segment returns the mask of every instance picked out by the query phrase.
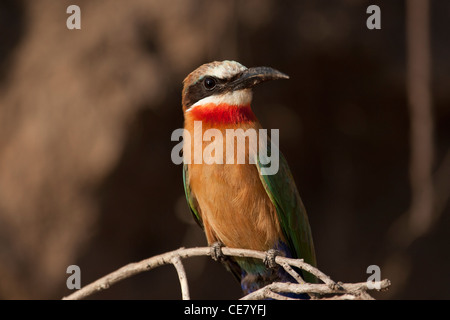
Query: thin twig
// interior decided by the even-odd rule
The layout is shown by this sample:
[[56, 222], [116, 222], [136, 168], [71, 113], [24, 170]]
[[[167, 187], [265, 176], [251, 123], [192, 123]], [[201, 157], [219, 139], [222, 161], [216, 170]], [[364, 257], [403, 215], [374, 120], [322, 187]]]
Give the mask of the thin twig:
[[179, 279], [181, 287], [182, 295], [182, 299], [185, 300], [190, 300], [189, 290], [186, 273], [183, 265], [179, 256], [174, 256], [172, 260], [172, 264], [175, 266]]
[[[288, 263], [284, 262], [283, 261], [280, 265], [282, 266], [284, 270], [294, 278], [297, 282], [297, 283], [302, 284], [306, 283], [301, 276], [301, 275], [296, 272]], [[308, 294], [311, 299], [315, 298], [312, 294], [308, 293]]]
[[297, 299], [293, 298], [282, 295], [274, 292], [269, 289], [268, 288], [265, 292], [266, 299], [281, 300], [299, 300]]
[[280, 265], [282, 266], [284, 270], [294, 278], [297, 282], [298, 283], [302, 284], [306, 282], [302, 279], [302, 278], [288, 263], [284, 262], [283, 261]]

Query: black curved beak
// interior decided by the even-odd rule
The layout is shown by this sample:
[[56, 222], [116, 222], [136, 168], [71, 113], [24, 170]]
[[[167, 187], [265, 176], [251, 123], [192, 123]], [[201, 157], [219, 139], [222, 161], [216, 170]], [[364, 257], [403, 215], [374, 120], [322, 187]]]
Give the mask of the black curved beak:
[[251, 88], [260, 83], [272, 80], [285, 79], [289, 79], [289, 76], [275, 69], [268, 67], [253, 67], [249, 68], [242, 72], [238, 78], [232, 82], [230, 84], [233, 90], [238, 90], [242, 89]]

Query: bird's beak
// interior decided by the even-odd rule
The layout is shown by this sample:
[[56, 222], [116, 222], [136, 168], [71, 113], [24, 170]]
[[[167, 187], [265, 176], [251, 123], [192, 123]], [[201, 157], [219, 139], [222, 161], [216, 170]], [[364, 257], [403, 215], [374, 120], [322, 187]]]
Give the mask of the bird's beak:
[[244, 70], [238, 78], [231, 83], [233, 90], [238, 90], [242, 89], [251, 88], [260, 83], [265, 82], [271, 80], [285, 79], [289, 79], [289, 76], [279, 71], [269, 67], [254, 67]]

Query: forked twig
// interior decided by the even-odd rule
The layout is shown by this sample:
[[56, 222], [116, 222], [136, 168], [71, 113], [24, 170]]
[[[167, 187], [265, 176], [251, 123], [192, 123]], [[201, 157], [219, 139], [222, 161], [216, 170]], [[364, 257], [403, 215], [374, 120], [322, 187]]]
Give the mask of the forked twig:
[[[318, 269], [308, 264], [301, 259], [293, 259], [280, 256], [275, 256], [275, 262], [283, 267], [299, 283], [273, 283], [242, 298], [246, 300], [253, 299], [281, 299], [286, 300], [291, 299], [281, 294], [284, 293], [303, 293], [308, 294], [315, 299], [316, 295], [333, 294], [338, 294], [343, 298], [349, 298], [350, 296], [355, 298], [372, 299], [372, 297], [366, 292], [376, 287], [378, 291], [388, 288], [390, 284], [389, 280], [384, 280], [369, 286], [367, 282], [348, 284], [337, 283]], [[131, 263], [89, 284], [68, 296], [63, 298], [66, 300], [77, 300], [85, 298], [95, 293], [106, 289], [118, 282], [132, 276], [155, 268], [163, 265], [172, 264], [176, 269], [180, 282], [182, 294], [182, 299], [186, 300], [190, 299], [189, 290], [186, 273], [182, 263], [182, 259], [199, 256], [209, 256], [211, 251], [209, 247], [198, 247], [194, 248], [183, 248], [155, 256], [135, 263]], [[266, 253], [261, 251], [222, 247], [222, 253], [227, 256], [255, 258], [263, 261], [266, 257]], [[305, 283], [301, 277], [292, 267], [292, 266], [311, 273], [324, 283], [318, 284]]]

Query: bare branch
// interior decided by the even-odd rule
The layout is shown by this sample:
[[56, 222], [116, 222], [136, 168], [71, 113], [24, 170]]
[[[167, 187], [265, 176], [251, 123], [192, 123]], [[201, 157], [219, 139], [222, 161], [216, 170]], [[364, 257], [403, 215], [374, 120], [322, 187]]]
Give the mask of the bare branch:
[[[315, 276], [326, 284], [332, 287], [337, 285], [333, 280], [318, 269], [314, 267], [303, 261], [303, 259], [296, 259], [288, 258], [280, 256], [276, 256], [275, 261], [278, 264], [282, 265], [283, 261], [288, 264], [299, 268], [310, 273]], [[245, 257], [256, 258], [262, 260], [265, 258], [266, 254], [265, 252], [246, 249], [237, 249], [224, 247], [222, 250], [223, 254], [226, 255], [240, 257]]]
[[[368, 283], [343, 284], [335, 282], [322, 272], [316, 268], [306, 263], [301, 259], [293, 259], [280, 256], [276, 256], [275, 262], [280, 265], [300, 283], [273, 283], [244, 297], [243, 299], [264, 299], [266, 298], [287, 300], [292, 299], [279, 294], [282, 293], [301, 293], [310, 294], [314, 299], [316, 294], [339, 294], [341, 295], [350, 294], [358, 298], [372, 299], [366, 291], [374, 288], [383, 289], [389, 287], [390, 283], [387, 279], [377, 283], [373, 283], [371, 288], [368, 287]], [[183, 248], [155, 256], [135, 263], [131, 263], [99, 279], [68, 296], [63, 298], [69, 300], [76, 300], [85, 298], [95, 293], [106, 289], [118, 282], [132, 276], [152, 269], [162, 265], [173, 264], [177, 271], [181, 287], [183, 299], [190, 299], [187, 277], [181, 260], [192, 257], [201, 256], [210, 256], [210, 247]], [[254, 258], [264, 260], [266, 256], [265, 252], [253, 250], [222, 247], [222, 253], [227, 256]], [[325, 284], [317, 284], [305, 283], [301, 277], [292, 268], [292, 266], [308, 272], [314, 275]]]
[[139, 262], [129, 264], [99, 279], [64, 298], [70, 300], [77, 300], [85, 298], [95, 293], [108, 288], [114, 284], [120, 281], [135, 275], [155, 268], [164, 265], [171, 264], [174, 256], [177, 256], [181, 259], [192, 257], [209, 255], [210, 247], [204, 247], [200, 248], [194, 248], [186, 249], [182, 248], [146, 259]]
[[340, 284], [340, 288], [332, 288], [325, 284], [314, 284], [308, 283], [300, 284], [280, 282], [275, 282], [250, 294], [242, 298], [242, 300], [257, 300], [266, 299], [270, 297], [267, 293], [270, 291], [278, 293], [289, 293], [302, 294], [311, 293], [323, 295], [333, 294], [346, 295], [351, 295], [357, 298], [362, 295], [364, 299], [374, 299], [367, 294], [367, 291], [377, 288], [380, 288], [376, 290], [382, 290], [388, 288], [390, 285], [390, 281], [386, 279], [375, 283], [374, 283], [369, 287], [367, 282], [347, 284]]

